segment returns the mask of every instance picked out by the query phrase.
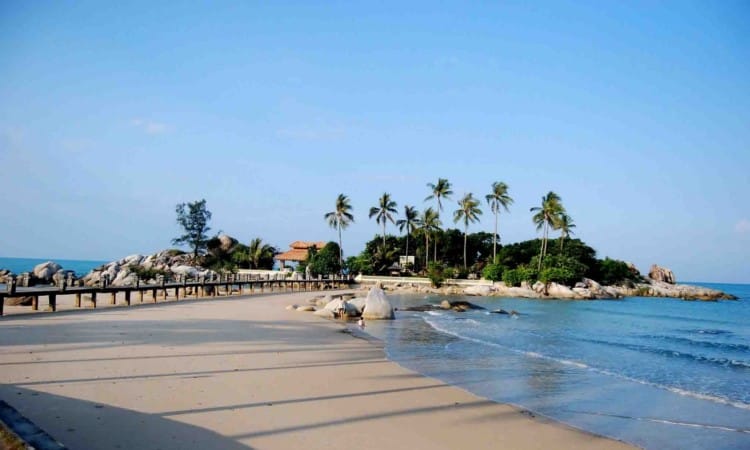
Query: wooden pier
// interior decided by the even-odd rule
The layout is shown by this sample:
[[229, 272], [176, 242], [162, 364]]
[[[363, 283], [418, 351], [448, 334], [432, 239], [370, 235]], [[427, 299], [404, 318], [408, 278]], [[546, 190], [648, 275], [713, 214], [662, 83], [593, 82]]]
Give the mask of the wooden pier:
[[91, 307], [96, 308], [98, 303], [105, 301], [112, 305], [117, 304], [117, 293], [124, 293], [124, 304], [129, 306], [133, 303], [156, 303], [170, 298], [177, 301], [189, 298], [211, 298], [248, 295], [259, 293], [317, 291], [346, 288], [352, 284], [353, 280], [347, 277], [339, 277], [308, 279], [255, 278], [249, 275], [227, 275], [214, 280], [201, 280], [170, 282], [163, 282], [155, 284], [143, 284], [139, 282], [132, 286], [106, 286], [90, 287], [68, 286], [64, 283], [59, 287], [16, 287], [15, 283], [9, 283], [5, 292], [0, 292], [0, 315], [2, 317], [6, 298], [25, 297], [32, 297], [31, 311], [38, 311], [40, 298], [48, 297], [48, 311], [57, 311], [57, 297], [63, 295], [75, 295], [75, 307], [82, 308], [84, 298]]

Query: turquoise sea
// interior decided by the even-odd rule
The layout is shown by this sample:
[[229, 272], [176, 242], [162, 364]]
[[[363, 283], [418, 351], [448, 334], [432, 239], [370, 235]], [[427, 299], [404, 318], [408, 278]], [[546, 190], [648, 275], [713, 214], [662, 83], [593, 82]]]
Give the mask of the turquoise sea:
[[17, 275], [26, 272], [31, 272], [36, 265], [49, 261], [53, 261], [61, 265], [64, 270], [73, 270], [79, 278], [87, 274], [93, 269], [109, 261], [77, 260], [60, 259], [50, 258], [43, 259], [35, 258], [24, 258], [0, 257], [0, 269], [7, 269]]
[[[740, 301], [703, 302], [637, 297], [622, 300], [564, 301], [470, 297], [461, 298], [489, 309], [500, 309], [520, 311], [518, 319], [485, 311], [424, 313], [397, 311], [397, 321], [368, 323], [367, 331], [384, 341], [388, 357], [406, 367], [496, 401], [513, 404], [573, 426], [651, 449], [750, 449], [750, 285], [700, 283], [736, 295]], [[388, 297], [398, 306], [438, 303], [447, 296], [393, 296]]]

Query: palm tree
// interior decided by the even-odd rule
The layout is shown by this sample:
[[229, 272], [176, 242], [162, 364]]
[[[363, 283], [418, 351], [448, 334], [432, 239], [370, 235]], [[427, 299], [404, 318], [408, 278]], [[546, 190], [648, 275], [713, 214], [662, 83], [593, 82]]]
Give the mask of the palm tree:
[[247, 252], [250, 269], [269, 268], [273, 267], [273, 258], [276, 250], [273, 246], [263, 243], [261, 238], [255, 238], [250, 241]]
[[396, 224], [402, 232], [406, 229], [406, 251], [407, 261], [408, 263], [409, 249], [409, 237], [413, 232], [420, 224], [418, 216], [418, 212], [414, 206], [404, 205], [404, 219], [397, 220]]
[[459, 208], [454, 212], [453, 221], [456, 223], [462, 220], [464, 224], [464, 250], [463, 254], [464, 262], [464, 268], [467, 269], [467, 254], [466, 256], [468, 224], [471, 223], [477, 222], [482, 212], [479, 206], [480, 202], [474, 198], [472, 193], [468, 193], [458, 202]]
[[557, 227], [561, 232], [560, 241], [560, 251], [562, 255], [564, 240], [570, 237], [570, 234], [574, 234], [571, 228], [575, 228], [576, 226], [571, 216], [564, 212], [559, 216]]
[[422, 214], [418, 220], [419, 225], [419, 229], [425, 237], [425, 258], [424, 267], [426, 270], [429, 257], [429, 238], [432, 232], [438, 230], [441, 224], [437, 212], [430, 207], [428, 207]]
[[354, 222], [354, 217], [351, 213], [352, 207], [350, 203], [350, 199], [344, 194], [339, 194], [336, 200], [335, 210], [331, 212], [326, 213], [324, 217], [330, 227], [338, 230], [339, 242], [339, 262], [341, 267], [343, 267], [343, 250], [341, 236], [341, 230], [347, 228], [350, 223]]
[[486, 200], [495, 216], [495, 226], [493, 238], [493, 263], [496, 259], [496, 251], [498, 232], [498, 217], [501, 207], [508, 211], [508, 206], [513, 203], [513, 199], [508, 194], [508, 187], [506, 183], [502, 182], [494, 182], [492, 185], [492, 192], [485, 196]]
[[543, 236], [538, 265], [538, 270], [541, 270], [541, 263], [546, 253], [548, 236], [550, 228], [557, 228], [560, 215], [566, 213], [561, 203], [561, 198], [551, 190], [547, 195], [542, 197], [542, 202], [540, 207], [534, 207], [530, 208], [530, 212], [536, 212], [532, 219], [537, 226], [537, 231], [543, 230]]
[[[437, 207], [436, 211], [438, 222], [439, 220], [439, 215], [442, 210], [442, 206], [441, 199], [450, 199], [450, 196], [454, 193], [451, 189], [451, 183], [447, 179], [439, 178], [437, 184], [429, 183], [426, 185], [431, 189], [431, 194], [425, 198], [425, 201], [436, 199]], [[435, 246], [435, 255], [434, 259], [437, 260], [436, 255], [437, 250], [437, 246]]]
[[379, 200], [379, 205], [376, 207], [371, 207], [369, 213], [369, 218], [376, 217], [376, 223], [382, 223], [383, 231], [383, 244], [385, 247], [386, 229], [387, 220], [395, 224], [392, 214], [397, 214], [397, 203], [391, 199], [390, 194], [384, 193]]

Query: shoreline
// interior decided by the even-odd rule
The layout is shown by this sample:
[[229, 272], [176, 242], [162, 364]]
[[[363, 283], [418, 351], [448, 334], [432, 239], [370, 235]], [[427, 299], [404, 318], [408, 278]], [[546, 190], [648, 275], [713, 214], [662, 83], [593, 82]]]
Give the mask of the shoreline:
[[690, 301], [704, 301], [737, 300], [736, 296], [728, 293], [696, 284], [673, 284], [652, 280], [635, 284], [631, 287], [602, 285], [593, 280], [585, 279], [572, 288], [556, 283], [544, 284], [538, 281], [532, 285], [526, 282], [517, 287], [507, 286], [502, 282], [495, 282], [484, 280], [447, 280], [439, 287], [435, 287], [427, 278], [407, 277], [359, 276], [354, 279], [362, 290], [380, 284], [384, 290], [399, 294], [405, 293], [451, 295], [459, 295], [485, 297], [557, 300], [591, 300], [608, 299], [615, 300], [628, 297], [674, 298]]
[[[386, 358], [383, 342], [360, 329], [344, 333], [340, 322], [321, 320], [314, 315], [285, 310], [283, 306], [312, 298], [314, 292], [171, 302], [169, 308], [107, 308], [93, 314], [16, 315], [1, 321], [0, 357], [4, 366], [0, 391], [11, 403], [53, 436], [71, 448], [158, 445], [168, 448], [239, 448], [240, 443], [257, 448], [287, 448], [303, 444], [310, 448], [350, 448], [355, 441], [362, 448], [404, 447], [433, 448], [496, 448], [504, 445], [510, 448], [636, 448], [628, 444], [596, 435], [547, 418], [531, 417], [515, 406], [489, 401], [462, 389], [413, 372]], [[64, 420], [43, 406], [69, 405]], [[91, 427], [93, 414], [113, 427]], [[127, 432], [129, 422], [138, 423], [141, 433]], [[86, 430], [84, 439], [69, 429]], [[119, 391], [99, 388], [114, 383]], [[68, 338], [56, 342], [55, 333]], [[375, 434], [371, 428], [389, 431]]]

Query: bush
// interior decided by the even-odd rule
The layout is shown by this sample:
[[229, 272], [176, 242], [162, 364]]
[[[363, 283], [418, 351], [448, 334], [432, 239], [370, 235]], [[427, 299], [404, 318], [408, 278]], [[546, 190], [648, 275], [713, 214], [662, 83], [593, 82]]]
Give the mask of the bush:
[[463, 267], [448, 267], [443, 270], [443, 274], [446, 279], [466, 279], [469, 273], [468, 269], [464, 269]]
[[503, 272], [502, 277], [503, 282], [508, 286], [520, 286], [521, 282], [523, 281], [519, 269], [510, 269], [512, 270], [507, 270]]
[[636, 282], [641, 281], [641, 276], [631, 271], [631, 270], [625, 262], [608, 258], [604, 258], [606, 259], [598, 261], [597, 277], [599, 282], [605, 285], [611, 285]]
[[374, 274], [374, 269], [373, 269], [370, 256], [364, 252], [357, 256], [352, 256], [346, 259], [345, 264], [346, 268], [348, 269], [349, 273], [356, 275], [357, 274], [370, 275]]
[[435, 262], [431, 262], [428, 267], [427, 276], [431, 281], [433, 287], [438, 288], [442, 285], [445, 280], [444, 267], [440, 264]]
[[494, 281], [499, 281], [503, 279], [503, 275], [507, 268], [500, 264], [488, 264], [482, 272], [482, 277], [487, 280]]
[[531, 283], [535, 281], [537, 277], [537, 270], [528, 266], [522, 265], [514, 269], [504, 271], [502, 278], [504, 283], [509, 286], [520, 286], [523, 281]]
[[542, 283], [547, 284], [553, 282], [564, 284], [569, 284], [576, 279], [572, 271], [566, 268], [556, 267], [549, 267], [542, 269], [539, 275], [539, 279]]

